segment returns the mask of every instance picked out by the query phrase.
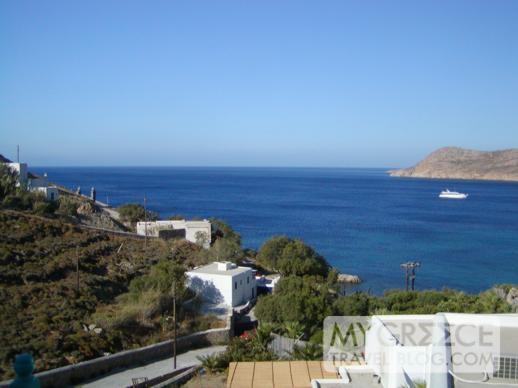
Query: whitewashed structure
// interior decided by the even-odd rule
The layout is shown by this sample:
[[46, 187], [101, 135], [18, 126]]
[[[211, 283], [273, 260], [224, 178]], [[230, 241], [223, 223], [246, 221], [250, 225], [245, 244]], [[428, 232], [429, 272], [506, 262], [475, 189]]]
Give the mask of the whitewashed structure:
[[18, 187], [22, 186], [26, 187], [28, 191], [41, 193], [45, 198], [46, 200], [53, 201], [57, 200], [59, 197], [59, 191], [57, 187], [53, 185], [49, 184], [46, 174], [42, 177], [34, 175], [28, 171], [28, 167], [26, 163], [8, 162], [4, 164], [10, 169], [15, 172], [18, 176], [18, 181], [17, 183]]
[[137, 222], [137, 234], [157, 237], [168, 238], [179, 237], [184, 238], [189, 241], [200, 245], [207, 249], [210, 247], [211, 231], [211, 222], [205, 219], [200, 221], [194, 220], [165, 220], [142, 222]]
[[37, 192], [40, 193], [49, 201], [54, 201], [58, 199], [59, 197], [59, 191], [56, 186], [35, 186], [37, 187], [32, 187], [29, 189], [33, 192]]
[[28, 171], [27, 164], [25, 163], [18, 163], [10, 162], [5, 164], [11, 171], [15, 172], [18, 176], [18, 181], [17, 186], [23, 185], [27, 185], [28, 183]]
[[432, 315], [373, 316], [365, 340], [365, 358], [367, 365], [380, 380], [384, 388], [412, 387], [412, 382], [425, 382], [427, 387], [484, 387], [488, 385], [497, 385], [509, 387], [518, 386], [518, 314], [474, 314], [441, 313]]
[[219, 304], [225, 304], [231, 307], [241, 306], [255, 299], [257, 294], [254, 270], [248, 267], [242, 267], [230, 262], [213, 262], [213, 263], [185, 272], [188, 279], [188, 287], [204, 298], [208, 302]]

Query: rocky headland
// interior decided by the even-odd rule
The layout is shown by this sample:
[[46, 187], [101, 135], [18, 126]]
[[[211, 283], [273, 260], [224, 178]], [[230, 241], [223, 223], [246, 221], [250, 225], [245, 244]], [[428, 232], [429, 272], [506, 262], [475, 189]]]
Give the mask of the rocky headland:
[[496, 151], [482, 151], [466, 149], [455, 147], [444, 147], [433, 152], [424, 159], [412, 167], [392, 170], [387, 171], [391, 176], [406, 177], [429, 178], [471, 179], [478, 180], [487, 180], [518, 181], [518, 149], [511, 149]]

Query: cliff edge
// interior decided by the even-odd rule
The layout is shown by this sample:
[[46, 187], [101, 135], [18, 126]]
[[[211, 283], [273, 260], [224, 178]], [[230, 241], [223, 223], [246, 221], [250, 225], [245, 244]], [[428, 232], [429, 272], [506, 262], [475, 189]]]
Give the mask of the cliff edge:
[[433, 152], [413, 167], [391, 170], [387, 171], [391, 176], [408, 177], [433, 178], [468, 179], [514, 181], [518, 181], [518, 149], [512, 149], [496, 151], [482, 151], [472, 150], [455, 147], [444, 147]]

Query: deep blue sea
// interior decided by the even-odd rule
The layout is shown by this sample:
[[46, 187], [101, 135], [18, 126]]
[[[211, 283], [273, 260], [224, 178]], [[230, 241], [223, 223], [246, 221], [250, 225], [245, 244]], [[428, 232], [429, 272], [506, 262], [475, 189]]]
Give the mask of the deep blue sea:
[[[416, 284], [417, 289], [450, 287], [476, 293], [498, 283], [518, 283], [518, 183], [418, 179], [389, 177], [383, 169], [258, 168], [109, 167], [101, 168], [87, 167], [75, 168], [33, 168], [36, 173], [47, 172], [50, 180], [74, 189], [80, 185], [84, 194], [95, 185], [99, 200], [114, 205], [130, 202], [142, 202], [145, 195], [148, 200], [148, 206], [163, 217], [178, 213], [190, 217], [217, 217], [227, 221], [242, 235], [243, 246], [255, 248], [272, 235], [282, 234], [303, 239], [326, 257], [331, 264], [346, 273], [358, 274], [364, 281], [361, 287], [378, 294], [385, 288], [404, 287], [404, 276], [399, 263], [418, 259], [422, 264], [417, 273]], [[444, 188], [470, 193], [468, 200], [445, 200], [437, 197]]]

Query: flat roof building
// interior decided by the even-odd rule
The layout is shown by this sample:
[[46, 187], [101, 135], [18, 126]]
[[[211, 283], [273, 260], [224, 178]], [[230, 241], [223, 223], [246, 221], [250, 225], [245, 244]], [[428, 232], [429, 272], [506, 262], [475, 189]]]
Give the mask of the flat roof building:
[[205, 219], [206, 220], [163, 220], [143, 222], [137, 222], [137, 234], [165, 238], [176, 238], [174, 237], [184, 238], [188, 241], [201, 245], [206, 249], [210, 248], [211, 236], [211, 222]]
[[213, 262], [213, 263], [185, 272], [188, 279], [188, 286], [207, 301], [218, 304], [225, 304], [231, 307], [234, 307], [246, 304], [256, 298], [256, 284], [254, 271], [248, 267], [242, 267], [230, 262]]

